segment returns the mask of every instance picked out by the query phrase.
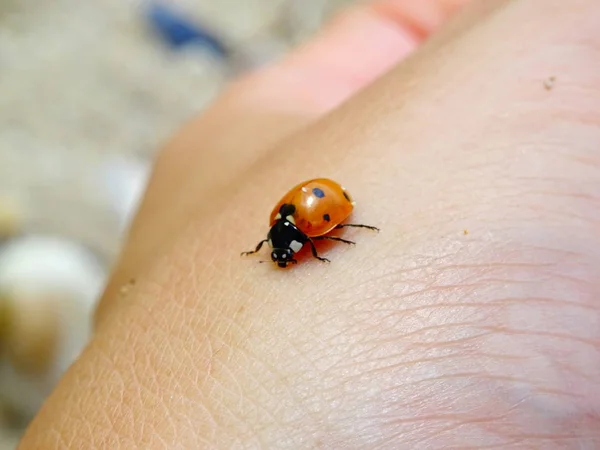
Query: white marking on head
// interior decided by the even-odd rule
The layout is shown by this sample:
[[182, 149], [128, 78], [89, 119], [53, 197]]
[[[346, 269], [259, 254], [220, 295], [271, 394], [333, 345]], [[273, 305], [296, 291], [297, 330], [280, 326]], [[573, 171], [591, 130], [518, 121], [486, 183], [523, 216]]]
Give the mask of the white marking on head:
[[286, 221], [285, 223], [284, 221], [284, 226], [289, 226], [290, 224], [290, 222]]
[[275, 220], [277, 220], [281, 219], [281, 214], [279, 213], [277, 213], [276, 217], [275, 215]]
[[270, 239], [268, 239], [268, 245], [271, 247], [273, 247], [272, 240]]
[[288, 254], [284, 253], [281, 255], [281, 259], [286, 259], [287, 255]]
[[293, 216], [292, 215], [288, 215], [286, 218], [288, 221], [295, 225], [295, 220]]
[[303, 246], [303, 244], [295, 240], [293, 240], [290, 244], [289, 248], [290, 247], [294, 253], [297, 253]]

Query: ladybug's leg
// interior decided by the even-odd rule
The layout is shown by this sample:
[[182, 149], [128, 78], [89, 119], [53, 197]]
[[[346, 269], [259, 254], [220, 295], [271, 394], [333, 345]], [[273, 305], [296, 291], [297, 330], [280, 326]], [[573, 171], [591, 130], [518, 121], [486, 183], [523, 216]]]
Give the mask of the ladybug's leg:
[[353, 245], [357, 244], [355, 242], [337, 237], [327, 236], [321, 236], [313, 238], [313, 240], [329, 240], [342, 242], [348, 244]]
[[268, 239], [264, 239], [258, 243], [255, 249], [256, 250], [244, 252], [241, 253], [241, 256], [243, 256], [256, 253], [260, 250], [264, 243], [268, 242]]
[[346, 227], [350, 227], [365, 228], [376, 231], [380, 231], [380, 229], [376, 227], [362, 224], [340, 224], [335, 227], [336, 229], [340, 229]]
[[319, 256], [315, 246], [313, 240], [309, 238], [308, 241], [311, 247], [312, 255], [317, 259], [324, 262], [329, 262], [331, 261], [327, 259]]

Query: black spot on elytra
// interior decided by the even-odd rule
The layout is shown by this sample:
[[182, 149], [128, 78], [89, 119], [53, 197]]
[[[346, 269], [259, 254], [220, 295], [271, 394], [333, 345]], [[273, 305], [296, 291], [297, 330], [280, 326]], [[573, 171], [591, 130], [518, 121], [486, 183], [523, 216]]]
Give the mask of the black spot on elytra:
[[328, 214], [324, 214], [323, 217], [324, 220], [328, 222], [331, 220], [330, 217], [330, 215]]
[[313, 188], [312, 191], [315, 196], [319, 198], [321, 198], [325, 197], [325, 193], [319, 188]]

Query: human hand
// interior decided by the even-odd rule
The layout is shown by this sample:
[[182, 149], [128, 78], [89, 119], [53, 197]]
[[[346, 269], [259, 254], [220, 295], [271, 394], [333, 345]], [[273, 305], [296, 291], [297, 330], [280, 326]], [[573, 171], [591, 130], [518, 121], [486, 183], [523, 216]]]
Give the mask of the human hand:
[[[63, 379], [24, 437], [22, 448], [97, 447], [124, 448], [595, 448], [600, 446], [600, 319], [598, 263], [598, 187], [600, 183], [600, 4], [592, 0], [488, 0], [470, 5], [407, 59], [403, 57], [442, 21], [443, 2], [414, 2], [386, 1], [353, 10], [315, 41], [281, 62], [237, 82], [201, 117], [187, 125], [163, 151], [122, 258], [99, 309], [97, 333], [82, 356]], [[359, 242], [355, 248], [336, 246], [326, 249], [329, 265], [308, 259], [286, 271], [238, 257], [266, 234], [267, 218], [273, 203], [294, 184], [319, 175], [342, 181], [358, 202], [353, 220], [381, 227], [381, 234], [346, 232]], [[406, 7], [428, 4], [429, 12], [408, 14]], [[131, 277], [137, 281], [124, 296], [118, 293]]]

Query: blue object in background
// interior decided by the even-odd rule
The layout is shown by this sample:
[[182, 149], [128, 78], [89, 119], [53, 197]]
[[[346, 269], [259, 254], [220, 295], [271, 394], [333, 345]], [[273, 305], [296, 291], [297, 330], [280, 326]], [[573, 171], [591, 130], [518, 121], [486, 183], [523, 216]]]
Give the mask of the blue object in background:
[[184, 17], [183, 13], [177, 11], [159, 2], [151, 2], [147, 7], [146, 16], [151, 25], [159, 34], [167, 44], [174, 48], [178, 48], [190, 45], [199, 45], [208, 49], [216, 56], [222, 58], [228, 57], [229, 51], [224, 42], [213, 33], [197, 22]]

